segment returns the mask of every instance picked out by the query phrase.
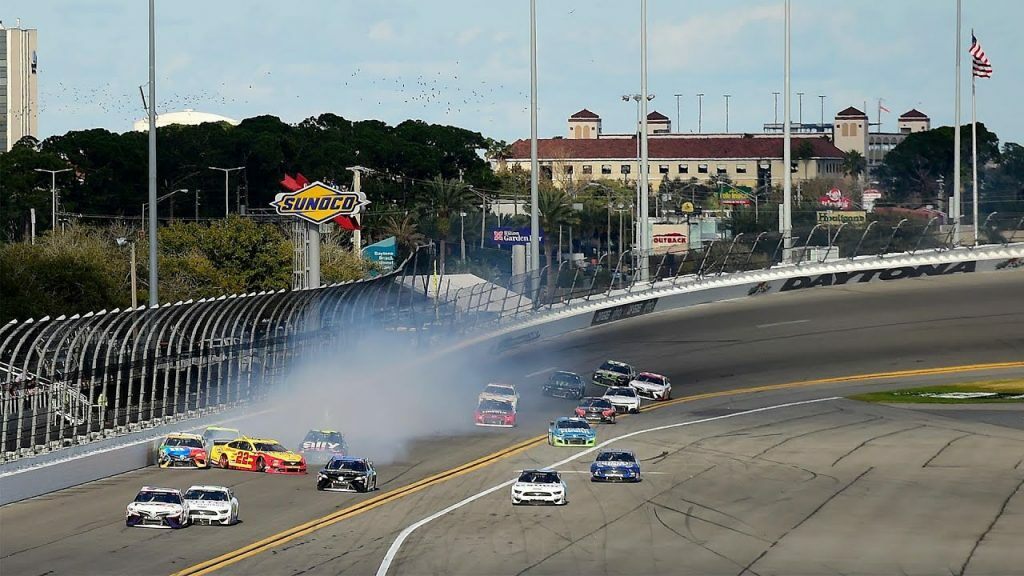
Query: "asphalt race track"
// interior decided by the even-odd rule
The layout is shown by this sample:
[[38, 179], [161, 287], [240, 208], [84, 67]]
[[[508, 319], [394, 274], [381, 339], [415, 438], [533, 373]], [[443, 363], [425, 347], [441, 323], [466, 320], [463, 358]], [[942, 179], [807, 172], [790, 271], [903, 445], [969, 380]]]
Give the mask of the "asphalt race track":
[[[584, 474], [588, 459], [564, 465], [571, 502], [565, 507], [511, 508], [505, 487], [415, 531], [395, 556], [390, 573], [539, 574], [571, 573], [818, 574], [828, 573], [1011, 574], [1022, 566], [1016, 547], [1024, 536], [1024, 432], [1017, 428], [837, 399], [720, 419], [637, 436], [626, 441], [644, 460], [645, 480], [638, 485], [591, 485]], [[0, 572], [7, 574], [147, 574], [179, 571], [303, 523], [543, 434], [548, 420], [567, 412], [574, 402], [541, 397], [536, 389], [552, 368], [571, 369], [586, 376], [605, 358], [619, 359], [672, 377], [675, 397], [854, 374], [1023, 360], [1024, 352], [1024, 270], [983, 275], [928, 278], [874, 285], [836, 287], [714, 304], [616, 323], [515, 350], [461, 381], [466, 397], [455, 400], [468, 421], [479, 385], [489, 379], [515, 382], [522, 393], [520, 426], [512, 430], [468, 430], [459, 436], [424, 437], [378, 468], [380, 491], [366, 495], [315, 492], [312, 477], [279, 477], [232, 471], [142, 470], [0, 508]], [[405, 527], [460, 500], [510, 479], [518, 468], [549, 465], [577, 451], [541, 445], [431, 485], [270, 550], [221, 567], [222, 572], [246, 574], [367, 574], [376, 572], [392, 541]], [[234, 527], [195, 527], [175, 532], [124, 528], [123, 508], [142, 484], [185, 487], [194, 483], [233, 485], [241, 502], [241, 524]], [[740, 410], [843, 395], [853, 390], [977, 377], [971, 374], [789, 389], [678, 403], [599, 428], [599, 440], [651, 427], [735, 414]], [[1003, 377], [1023, 370], [992, 372]]]

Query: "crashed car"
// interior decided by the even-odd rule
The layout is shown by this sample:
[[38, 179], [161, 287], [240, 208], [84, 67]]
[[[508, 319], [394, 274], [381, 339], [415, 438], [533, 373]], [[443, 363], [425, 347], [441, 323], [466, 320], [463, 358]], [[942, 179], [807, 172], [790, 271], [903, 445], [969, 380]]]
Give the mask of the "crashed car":
[[307, 463], [320, 465], [325, 464], [335, 456], [345, 456], [348, 452], [347, 442], [341, 433], [333, 430], [310, 430], [300, 444], [298, 452], [306, 459]]
[[578, 399], [583, 397], [585, 393], [585, 383], [579, 375], [572, 372], [564, 371], [555, 371], [549, 378], [542, 387], [542, 393], [546, 396]]
[[624, 386], [634, 379], [637, 373], [633, 367], [625, 363], [612, 360], [607, 360], [593, 374], [592, 379], [593, 383], [602, 386]]
[[508, 428], [516, 426], [516, 413], [512, 403], [510, 402], [495, 400], [481, 400], [474, 414], [474, 422], [476, 426], [497, 427], [506, 427]]
[[532, 503], [563, 505], [567, 503], [567, 487], [557, 471], [550, 470], [524, 470], [511, 488], [511, 501], [513, 505]]
[[487, 400], [494, 400], [508, 402], [512, 404], [513, 409], [517, 409], [518, 405], [519, 396], [514, 385], [509, 384], [489, 383], [478, 396], [478, 403]]
[[144, 527], [177, 529], [185, 527], [189, 524], [189, 508], [180, 491], [176, 489], [145, 486], [141, 489], [132, 502], [127, 505], [125, 522], [127, 527]]
[[215, 446], [211, 455], [211, 460], [217, 462], [220, 467], [226, 469], [235, 469], [282, 474], [306, 474], [307, 468], [305, 458], [301, 455], [290, 451], [276, 440], [242, 437], [234, 440], [224, 445]]
[[596, 482], [619, 481], [640, 482], [640, 466], [633, 452], [626, 450], [605, 450], [600, 452], [590, 467], [591, 481]]
[[642, 372], [629, 382], [629, 386], [635, 390], [639, 395], [656, 400], [667, 400], [671, 398], [672, 387], [669, 378], [663, 375], [646, 372]]
[[195, 524], [206, 524], [235, 525], [238, 521], [238, 513], [239, 503], [231, 489], [223, 486], [196, 485], [189, 488], [184, 494], [184, 498], [188, 507], [190, 521]]
[[561, 417], [554, 421], [550, 422], [547, 439], [549, 446], [594, 446], [596, 442], [596, 432], [584, 418], [568, 417]]
[[158, 448], [157, 457], [159, 466], [165, 468], [182, 466], [198, 468], [209, 468], [208, 454], [204, 447], [201, 436], [195, 434], [173, 433], [165, 437]]
[[594, 421], [611, 423], [615, 423], [617, 411], [610, 401], [604, 398], [598, 397], [588, 397], [581, 399], [575, 410], [576, 417], [584, 418], [589, 421]]
[[377, 475], [372, 463], [364, 458], [345, 456], [337, 456], [332, 458], [323, 469], [319, 471], [315, 488], [319, 491], [368, 492], [376, 489]]
[[634, 389], [628, 386], [617, 386], [613, 387], [609, 387], [603, 397], [611, 403], [619, 413], [638, 413], [640, 409], [641, 400]]
[[203, 444], [208, 453], [211, 453], [215, 445], [223, 445], [233, 440], [242, 436], [238, 429], [213, 426], [205, 428], [202, 437]]

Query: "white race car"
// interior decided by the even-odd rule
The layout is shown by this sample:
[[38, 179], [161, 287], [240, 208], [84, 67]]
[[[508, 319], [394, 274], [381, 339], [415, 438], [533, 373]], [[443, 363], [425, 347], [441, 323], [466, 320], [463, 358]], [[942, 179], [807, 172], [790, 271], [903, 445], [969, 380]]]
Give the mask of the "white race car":
[[528, 503], [541, 503], [563, 505], [567, 503], [567, 488], [565, 483], [560, 477], [558, 472], [551, 470], [524, 470], [511, 488], [511, 499], [513, 506]]
[[210, 524], [233, 525], [238, 522], [239, 503], [231, 489], [223, 486], [201, 485], [191, 487], [184, 493], [184, 498], [188, 507], [190, 521], [197, 524]]
[[641, 400], [636, 391], [632, 387], [626, 386], [616, 386], [614, 387], [609, 387], [603, 397], [611, 403], [619, 413], [635, 413], [639, 412]]
[[629, 386], [635, 390], [639, 395], [650, 398], [654, 400], [667, 400], [671, 398], [672, 387], [669, 378], [663, 375], [646, 372], [642, 372], [629, 382]]
[[494, 400], [502, 402], [510, 402], [514, 411], [518, 411], [518, 404], [519, 396], [514, 385], [509, 384], [489, 383], [478, 396], [478, 404], [485, 400]]
[[189, 524], [189, 506], [178, 489], [153, 487], [146, 486], [141, 489], [132, 502], [127, 505], [126, 514], [126, 526], [130, 527], [183, 528]]

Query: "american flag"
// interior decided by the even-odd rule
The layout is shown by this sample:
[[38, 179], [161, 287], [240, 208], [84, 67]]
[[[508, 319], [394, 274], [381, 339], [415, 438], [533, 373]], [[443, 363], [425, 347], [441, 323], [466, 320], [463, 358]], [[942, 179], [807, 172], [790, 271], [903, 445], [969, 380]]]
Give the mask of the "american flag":
[[972, 69], [973, 76], [983, 78], [991, 78], [993, 71], [990, 61], [982, 47], [972, 32], [972, 43], [970, 47], [969, 52], [972, 57], [973, 65]]

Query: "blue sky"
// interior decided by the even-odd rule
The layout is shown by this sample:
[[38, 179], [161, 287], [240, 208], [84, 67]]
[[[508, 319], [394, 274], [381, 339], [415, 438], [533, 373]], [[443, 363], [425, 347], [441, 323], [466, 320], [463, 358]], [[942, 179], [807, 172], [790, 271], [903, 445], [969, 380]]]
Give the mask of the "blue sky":
[[[408, 118], [463, 126], [506, 141], [529, 136], [529, 1], [304, 0], [293, 2], [258, 0], [157, 0], [158, 111], [190, 108], [240, 118], [269, 113], [291, 122], [329, 111], [351, 119], [378, 119], [393, 124]], [[883, 115], [884, 128], [893, 131], [897, 114], [916, 107], [932, 117], [934, 126], [953, 123], [955, 0], [793, 0], [793, 92], [804, 91], [803, 118], [808, 122], [820, 120], [820, 94], [825, 94], [825, 119], [847, 106], [867, 106], [874, 122], [879, 96], [893, 113]], [[657, 96], [651, 106], [676, 120], [676, 93], [681, 93], [681, 130], [697, 131], [697, 92], [704, 92], [703, 131], [724, 131], [724, 94], [731, 94], [729, 123], [732, 131], [757, 131], [773, 118], [773, 91], [783, 90], [782, 0], [649, 0], [649, 90]], [[39, 28], [40, 128], [43, 136], [96, 126], [122, 132], [143, 115], [138, 87], [147, 81], [147, 3], [142, 0], [5, 0], [1, 16], [9, 27], [20, 16], [23, 26]], [[542, 0], [538, 2], [539, 118], [541, 137], [564, 134], [566, 117], [584, 106], [600, 114], [607, 132], [628, 132], [636, 111], [619, 96], [639, 91], [639, 0]], [[995, 77], [979, 82], [978, 116], [1005, 141], [1024, 142], [1024, 118], [1019, 105], [1024, 95], [1024, 3], [1019, 0], [964, 0], [963, 121], [969, 122], [970, 59], [965, 53], [973, 26], [994, 64]]]

